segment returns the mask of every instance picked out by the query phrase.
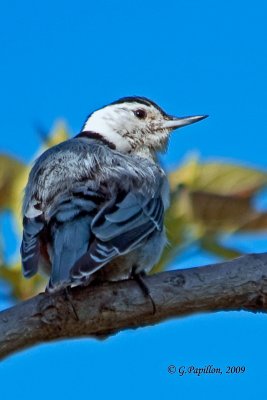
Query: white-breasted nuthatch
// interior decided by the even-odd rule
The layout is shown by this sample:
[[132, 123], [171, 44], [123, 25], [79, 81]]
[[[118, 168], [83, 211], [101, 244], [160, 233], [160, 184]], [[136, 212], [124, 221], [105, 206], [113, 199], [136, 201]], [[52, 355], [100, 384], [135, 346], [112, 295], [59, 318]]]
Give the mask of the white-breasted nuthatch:
[[55, 290], [69, 286], [89, 282], [91, 278], [101, 275], [101, 279], [118, 280], [129, 278], [133, 274], [148, 272], [158, 260], [166, 243], [163, 221], [164, 212], [168, 206], [168, 183], [165, 173], [156, 161], [155, 153], [166, 148], [170, 132], [178, 128], [201, 120], [207, 116], [194, 116], [178, 118], [166, 114], [158, 105], [145, 97], [125, 97], [92, 113], [77, 136], [45, 151], [36, 161], [30, 173], [25, 192], [23, 208], [23, 238], [21, 248], [23, 271], [25, 277], [30, 277], [36, 273], [40, 266], [50, 274], [48, 290]]

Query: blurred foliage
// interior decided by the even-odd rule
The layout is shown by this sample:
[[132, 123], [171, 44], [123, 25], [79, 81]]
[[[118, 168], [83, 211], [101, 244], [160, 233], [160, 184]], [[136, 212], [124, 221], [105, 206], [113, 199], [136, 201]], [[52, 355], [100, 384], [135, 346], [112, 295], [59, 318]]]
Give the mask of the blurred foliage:
[[[0, 154], [0, 214], [6, 211], [10, 211], [18, 237], [19, 242], [21, 238], [22, 225], [21, 208], [24, 188], [26, 184], [31, 166], [25, 164], [13, 157], [4, 154]], [[40, 275], [36, 275], [30, 279], [26, 279], [22, 276], [20, 260], [19, 254], [17, 254], [17, 261], [9, 263], [4, 259], [3, 252], [0, 247], [0, 277], [6, 282], [10, 283], [11, 292], [12, 296], [17, 299], [25, 299], [43, 290], [45, 286], [46, 279]], [[34, 159], [41, 153], [48, 148], [57, 144], [69, 138], [70, 134], [64, 122], [58, 121], [50, 133], [46, 134], [39, 127], [38, 132], [42, 140], [42, 144]], [[4, 245], [4, 238], [2, 237], [3, 247]]]
[[[233, 234], [237, 232], [261, 232], [267, 229], [267, 213], [256, 210], [253, 204], [256, 195], [267, 186], [267, 173], [254, 169], [235, 164], [218, 161], [206, 162], [201, 162], [197, 156], [191, 156], [178, 168], [169, 174], [171, 193], [171, 202], [165, 219], [169, 242], [158, 265], [154, 267], [153, 272], [165, 269], [172, 260], [186, 248], [194, 243], [198, 244], [199, 248], [226, 259], [241, 255], [237, 249], [227, 247], [221, 244], [220, 239], [222, 234]], [[21, 235], [21, 208], [23, 189], [26, 183], [30, 167], [17, 159], [5, 154], [0, 154], [0, 213], [10, 211], [19, 240]], [[16, 261], [8, 263], [5, 259], [3, 251], [0, 247], [0, 278], [10, 285], [12, 297], [19, 299], [28, 298], [44, 289], [46, 279], [39, 274], [27, 281], [22, 275], [19, 254], [17, 254]], [[70, 135], [66, 125], [62, 122], [58, 122], [51, 133], [47, 134], [39, 128], [38, 131], [42, 139], [42, 145], [37, 155], [47, 148], [67, 139]], [[1, 240], [4, 246], [4, 240], [2, 236]]]

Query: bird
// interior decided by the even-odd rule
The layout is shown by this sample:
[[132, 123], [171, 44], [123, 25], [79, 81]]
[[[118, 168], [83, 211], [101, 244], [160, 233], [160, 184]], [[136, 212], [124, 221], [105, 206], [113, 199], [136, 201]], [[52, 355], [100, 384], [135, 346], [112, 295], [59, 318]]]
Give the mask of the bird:
[[31, 169], [25, 190], [22, 209], [23, 217], [23, 233], [21, 247], [22, 268], [24, 276], [30, 279], [39, 269], [48, 275], [47, 291], [52, 292], [73, 286], [86, 285], [95, 280], [117, 281], [141, 276], [148, 273], [157, 262], [167, 242], [164, 224], [164, 215], [169, 203], [169, 186], [167, 176], [157, 160], [157, 153], [166, 150], [171, 132], [177, 129], [204, 119], [207, 115], [199, 115], [184, 117], [175, 117], [168, 114], [154, 102], [146, 97], [134, 96], [119, 99], [91, 113], [86, 120], [80, 132], [72, 138], [52, 147], [39, 156]]

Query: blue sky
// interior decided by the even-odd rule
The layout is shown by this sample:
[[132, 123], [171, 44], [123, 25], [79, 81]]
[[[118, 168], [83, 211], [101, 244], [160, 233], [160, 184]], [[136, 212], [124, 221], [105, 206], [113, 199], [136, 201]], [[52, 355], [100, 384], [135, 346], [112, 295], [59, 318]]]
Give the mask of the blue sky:
[[[267, 52], [266, 2], [194, 0], [164, 1], [76, 1], [39, 2], [14, 0], [2, 2], [0, 8], [0, 40], [1, 52], [0, 75], [0, 150], [11, 153], [29, 161], [41, 142], [34, 129], [37, 123], [49, 129], [57, 118], [62, 117], [67, 120], [74, 133], [78, 132], [86, 116], [94, 109], [125, 95], [144, 95], [158, 102], [167, 112], [178, 115], [209, 114], [209, 119], [173, 134], [168, 153], [163, 157], [165, 165], [170, 168], [178, 164], [188, 151], [197, 150], [203, 158], [219, 158], [235, 159], [263, 168], [267, 168], [266, 145], [267, 112], [266, 101], [267, 85], [266, 74]], [[118, 334], [106, 341], [80, 340], [43, 345], [11, 357], [0, 365], [1, 396], [11, 398], [37, 398], [82, 396], [90, 397], [145, 398], [180, 397], [206, 399], [212, 398], [223, 399], [237, 395], [245, 399], [263, 394], [266, 371], [266, 323], [265, 316], [234, 312], [211, 315], [199, 315], [164, 323], [157, 326]], [[168, 364], [204, 366], [210, 364], [223, 368], [228, 365], [246, 365], [247, 373], [239, 376], [171, 376], [166, 372]], [[206, 254], [184, 260], [182, 264], [190, 266], [213, 261]], [[264, 243], [256, 243], [251, 251], [264, 251]]]

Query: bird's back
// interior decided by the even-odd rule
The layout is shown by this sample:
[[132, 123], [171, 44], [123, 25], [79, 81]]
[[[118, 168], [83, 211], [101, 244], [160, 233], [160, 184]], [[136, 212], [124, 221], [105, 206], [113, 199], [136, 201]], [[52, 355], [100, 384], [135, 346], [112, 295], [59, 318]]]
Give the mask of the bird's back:
[[144, 246], [153, 233], [162, 235], [164, 205], [167, 183], [164, 173], [155, 163], [143, 157], [122, 154], [97, 140], [77, 137], [50, 149], [40, 156], [31, 171], [26, 189], [23, 208], [24, 220], [24, 232], [22, 246], [22, 257], [25, 276], [30, 276], [36, 272], [38, 263], [52, 264], [52, 269], [50, 283], [51, 287], [63, 286], [71, 281], [81, 281], [87, 278], [100, 268], [123, 254], [132, 253], [138, 248]]

